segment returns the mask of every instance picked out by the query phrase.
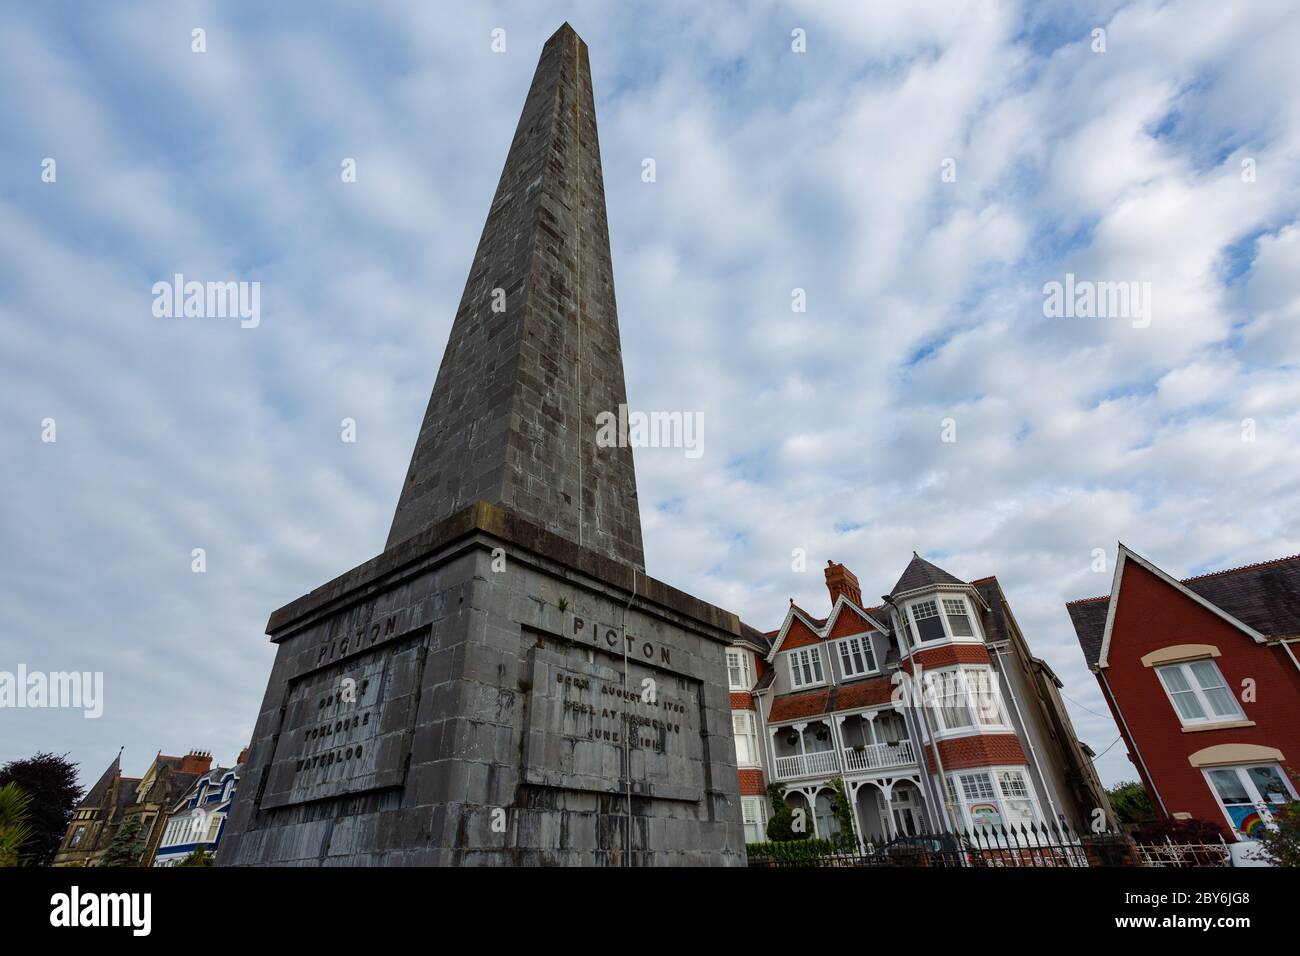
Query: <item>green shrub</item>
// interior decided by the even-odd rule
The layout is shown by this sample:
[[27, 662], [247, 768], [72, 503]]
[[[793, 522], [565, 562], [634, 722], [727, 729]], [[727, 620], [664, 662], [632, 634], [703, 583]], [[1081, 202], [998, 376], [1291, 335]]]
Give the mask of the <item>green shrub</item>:
[[835, 852], [835, 845], [832, 840], [807, 838], [803, 839], [777, 842], [773, 841], [746, 844], [746, 849], [750, 860], [768, 860], [781, 863], [815, 863]]

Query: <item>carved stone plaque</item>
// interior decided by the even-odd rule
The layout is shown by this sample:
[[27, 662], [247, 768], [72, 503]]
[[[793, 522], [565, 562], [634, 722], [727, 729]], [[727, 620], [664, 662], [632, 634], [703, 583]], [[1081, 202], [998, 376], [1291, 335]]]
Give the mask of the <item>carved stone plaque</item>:
[[525, 780], [533, 784], [606, 793], [625, 793], [630, 778], [632, 794], [698, 802], [704, 789], [699, 682], [628, 658], [628, 680], [624, 683], [622, 658], [573, 644], [533, 647], [524, 767]]
[[405, 772], [405, 757], [419, 701], [422, 666], [429, 635], [428, 627], [415, 635], [384, 644], [289, 682], [285, 715], [261, 806], [270, 808], [402, 785]]

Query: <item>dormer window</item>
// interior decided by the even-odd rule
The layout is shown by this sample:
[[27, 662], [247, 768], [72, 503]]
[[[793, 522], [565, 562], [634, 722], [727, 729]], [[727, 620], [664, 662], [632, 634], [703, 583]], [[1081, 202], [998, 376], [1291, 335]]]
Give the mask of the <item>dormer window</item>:
[[792, 686], [796, 688], [824, 683], [820, 649], [816, 646], [789, 652], [788, 657], [790, 669]]

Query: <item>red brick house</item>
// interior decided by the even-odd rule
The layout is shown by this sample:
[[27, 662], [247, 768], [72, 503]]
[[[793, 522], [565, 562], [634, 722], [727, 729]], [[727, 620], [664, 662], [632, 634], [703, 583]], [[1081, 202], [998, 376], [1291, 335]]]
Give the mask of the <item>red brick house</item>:
[[857, 577], [843, 565], [828, 562], [825, 571], [830, 610], [818, 618], [791, 601], [780, 627], [768, 633], [749, 628], [727, 653], [746, 842], [762, 841], [769, 812], [764, 786], [776, 782], [786, 803], [804, 815], [813, 836], [832, 837], [842, 829], [832, 810], [834, 780], [842, 784], [859, 840], [891, 840], [944, 831], [1065, 824], [1080, 833], [1111, 810], [1091, 763], [1092, 752], [1076, 738], [1058, 691], [1061, 685], [1049, 666], [1031, 653], [995, 576], [965, 582], [915, 554], [881, 603], [866, 606]]
[[1130, 758], [1159, 811], [1168, 818], [1213, 820], [1238, 839], [1248, 838], [1270, 819], [1270, 808], [1294, 799], [1297, 787], [1289, 772], [1300, 769], [1300, 603], [1300, 555], [1177, 580], [1120, 543], [1110, 595], [1070, 602], [1067, 606], [1081, 646], [1128, 747]]

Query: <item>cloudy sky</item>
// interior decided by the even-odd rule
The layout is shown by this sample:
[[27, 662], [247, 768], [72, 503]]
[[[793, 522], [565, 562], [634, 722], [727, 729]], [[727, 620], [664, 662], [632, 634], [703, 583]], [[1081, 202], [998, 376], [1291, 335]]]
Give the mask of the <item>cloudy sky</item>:
[[[1050, 13], [1015, 2], [571, 3], [304, 3], [8, 4], [0, 24], [0, 578], [0, 669], [104, 671], [105, 715], [23, 710], [0, 714], [0, 762], [41, 749], [71, 753], [88, 784], [123, 745], [126, 771], [140, 774], [154, 753], [206, 749], [228, 763], [248, 739], [274, 653], [263, 632], [269, 612], [380, 551], [480, 230], [543, 41], [567, 18], [590, 45], [629, 395], [635, 408], [703, 412], [705, 454], [639, 449], [636, 456], [649, 573], [773, 629], [791, 598], [823, 614], [825, 559], [846, 562], [872, 597], [889, 589], [914, 549], [965, 579], [997, 573], [1031, 645], [1064, 679], [1078, 733], [1100, 752], [1117, 736], [1075, 640], [1063, 602], [1106, 592], [1117, 539], [1180, 576], [1300, 551], [1300, 114], [1297, 3], [1095, 0]], [[174, 275], [261, 282], [261, 324], [154, 317], [152, 284]], [[1150, 283], [1151, 319], [1045, 317], [1043, 286], [1070, 273], [1085, 281]], [[1134, 776], [1120, 744], [1099, 761], [1107, 782]], [[357, 420], [357, 442], [340, 441], [341, 419]], [[357, 183], [340, 181], [347, 157], [357, 160]], [[193, 549], [205, 549], [207, 573], [192, 573]], [[792, 311], [792, 289], [806, 290], [807, 312]], [[194, 28], [206, 30], [206, 53], [191, 51]], [[641, 181], [644, 158], [656, 160], [656, 182]], [[807, 573], [792, 571], [793, 549], [807, 553]], [[806, 53], [791, 50], [794, 29], [806, 31]], [[492, 52], [493, 29], [505, 30], [506, 52]]]

